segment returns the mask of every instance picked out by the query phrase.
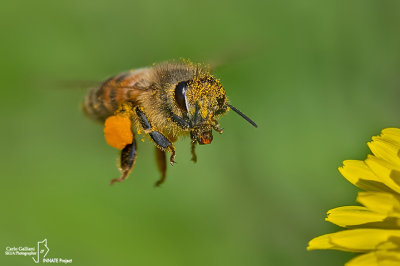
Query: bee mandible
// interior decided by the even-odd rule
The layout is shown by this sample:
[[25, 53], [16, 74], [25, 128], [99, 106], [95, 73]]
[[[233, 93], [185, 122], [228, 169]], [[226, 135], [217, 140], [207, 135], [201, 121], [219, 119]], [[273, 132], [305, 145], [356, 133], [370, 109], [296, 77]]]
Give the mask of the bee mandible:
[[174, 144], [180, 136], [190, 136], [192, 161], [197, 162], [197, 157], [195, 151], [196, 143], [202, 145], [211, 143], [213, 139], [212, 131], [223, 133], [216, 119], [231, 109], [255, 127], [258, 125], [228, 102], [225, 90], [218, 79], [214, 77], [205, 65], [183, 62], [167, 62], [156, 64], [151, 67], [138, 69], [119, 74], [108, 79], [99, 86], [91, 89], [84, 100], [83, 109], [88, 116], [105, 124], [104, 131], [106, 140], [109, 145], [121, 150], [120, 157], [120, 165], [121, 177], [111, 180], [111, 184], [122, 181], [127, 178], [135, 163], [137, 147], [135, 135], [145, 134], [154, 142], [157, 165], [162, 177], [156, 183], [157, 187], [165, 181], [167, 166], [166, 152], [170, 153], [169, 161], [172, 166], [175, 162], [175, 149]]

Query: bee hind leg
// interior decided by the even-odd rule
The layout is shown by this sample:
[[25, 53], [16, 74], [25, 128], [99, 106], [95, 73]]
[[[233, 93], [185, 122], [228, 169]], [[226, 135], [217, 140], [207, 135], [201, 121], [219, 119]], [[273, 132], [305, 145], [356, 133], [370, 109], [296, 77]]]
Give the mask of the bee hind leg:
[[167, 168], [165, 151], [158, 149], [160, 148], [155, 147], [155, 155], [158, 169], [161, 174], [161, 176], [160, 178], [155, 184], [156, 187], [160, 186], [165, 180], [166, 178], [166, 172]]
[[133, 168], [134, 164], [136, 160], [136, 141], [134, 137], [132, 143], [127, 145], [122, 149], [120, 157], [120, 163], [121, 177], [117, 178], [111, 180], [110, 185], [114, 184], [116, 182], [121, 182], [126, 179]]

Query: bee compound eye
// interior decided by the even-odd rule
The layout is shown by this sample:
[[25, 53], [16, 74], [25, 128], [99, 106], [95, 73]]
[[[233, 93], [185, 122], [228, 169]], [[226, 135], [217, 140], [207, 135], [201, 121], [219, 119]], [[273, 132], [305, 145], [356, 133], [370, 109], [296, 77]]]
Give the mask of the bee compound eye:
[[181, 82], [180, 82], [176, 85], [175, 92], [175, 99], [176, 103], [183, 111], [188, 112], [187, 108], [186, 93], [185, 95], [187, 88], [187, 82], [185, 81]]

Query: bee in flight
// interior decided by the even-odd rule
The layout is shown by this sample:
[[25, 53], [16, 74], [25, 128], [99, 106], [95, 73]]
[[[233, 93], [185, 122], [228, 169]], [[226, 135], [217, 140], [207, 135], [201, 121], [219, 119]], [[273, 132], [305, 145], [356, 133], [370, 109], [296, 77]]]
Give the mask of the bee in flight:
[[111, 180], [111, 184], [122, 181], [127, 178], [135, 163], [137, 149], [135, 135], [145, 134], [155, 143], [156, 162], [162, 177], [156, 183], [156, 187], [163, 183], [166, 177], [166, 152], [170, 152], [169, 162], [173, 165], [175, 161], [175, 151], [174, 142], [181, 136], [190, 136], [192, 159], [195, 163], [197, 159], [195, 151], [196, 143], [203, 144], [210, 144], [213, 138], [212, 129], [221, 134], [223, 132], [216, 120], [230, 109], [237, 113], [255, 127], [258, 127], [253, 121], [228, 102], [225, 91], [219, 80], [215, 78], [205, 66], [188, 62], [164, 62], [151, 67], [138, 69], [119, 74], [108, 79], [99, 86], [90, 90], [83, 103], [83, 110], [90, 117], [104, 123], [104, 131], [106, 140], [109, 145], [121, 150], [120, 159], [120, 165], [121, 177]]

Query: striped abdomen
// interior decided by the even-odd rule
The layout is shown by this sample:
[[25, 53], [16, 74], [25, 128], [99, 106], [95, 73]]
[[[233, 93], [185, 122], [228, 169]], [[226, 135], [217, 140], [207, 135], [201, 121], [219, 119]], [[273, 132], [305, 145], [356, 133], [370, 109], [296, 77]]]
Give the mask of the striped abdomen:
[[91, 89], [85, 99], [83, 105], [83, 111], [90, 117], [97, 120], [103, 121], [108, 117], [114, 114], [114, 113], [123, 102], [130, 101], [135, 102], [139, 94], [145, 90], [147, 83], [145, 77], [148, 69], [141, 69], [139, 70], [126, 72], [110, 78], [101, 84], [101, 86]]

